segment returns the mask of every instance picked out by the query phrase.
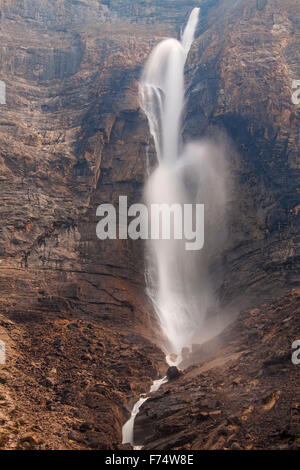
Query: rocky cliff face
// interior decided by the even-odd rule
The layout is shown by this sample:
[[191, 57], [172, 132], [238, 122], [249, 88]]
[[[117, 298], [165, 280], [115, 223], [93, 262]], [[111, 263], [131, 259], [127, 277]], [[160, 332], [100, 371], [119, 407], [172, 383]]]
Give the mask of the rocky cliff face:
[[[7, 350], [7, 365], [1, 369], [4, 412], [2, 444], [9, 448], [24, 444], [22, 439], [33, 433], [34, 445], [55, 448], [115, 448], [121, 443], [121, 427], [128, 415], [132, 400], [158, 375], [163, 354], [146, 339], [152, 334], [148, 328], [150, 311], [144, 295], [141, 250], [125, 243], [113, 242], [101, 243], [96, 236], [96, 208], [100, 203], [117, 201], [119, 193], [128, 195], [131, 200], [139, 199], [144, 173], [144, 153], [148, 138], [146, 123], [141, 118], [136, 95], [137, 81], [141, 64], [161, 34], [159, 27], [132, 27], [129, 21], [118, 19], [115, 12], [98, 2], [1, 2], [1, 80], [5, 81], [7, 90], [6, 105], [1, 106], [1, 165], [2, 219], [0, 240], [1, 266], [1, 337], [5, 338]], [[11, 413], [15, 413], [14, 423], [21, 421], [20, 432], [11, 435]], [[173, 27], [167, 24], [161, 33], [169, 34]]]
[[[96, 237], [96, 208], [101, 202], [117, 203], [119, 195], [127, 195], [130, 203], [140, 201], [145, 171], [146, 150], [154, 157], [146, 120], [138, 106], [137, 84], [142, 66], [155, 43], [165, 36], [177, 36], [191, 8], [201, 5], [202, 16], [186, 70], [189, 93], [185, 130], [186, 136], [199, 137], [221, 130], [233, 144], [229, 161], [234, 184], [228, 209], [230, 225], [225, 251], [213, 260], [211, 270], [223, 305], [239, 308], [258, 305], [299, 285], [299, 107], [291, 101], [291, 81], [300, 79], [299, 40], [300, 9], [295, 1], [222, 0], [147, 2], [126, 0], [88, 1], [45, 0], [35, 1], [1, 0], [0, 78], [7, 86], [7, 105], [0, 105], [0, 177], [1, 181], [0, 274], [1, 335], [7, 343], [7, 365], [0, 370], [0, 384], [3, 400], [3, 427], [0, 444], [6, 447], [29, 446], [44, 448], [116, 448], [121, 442], [121, 429], [133, 400], [161, 371], [164, 355], [150, 342], [155, 328], [151, 308], [144, 296], [142, 245], [128, 241], [99, 241]], [[11, 433], [18, 422], [18, 433]]]
[[292, 83], [300, 75], [299, 46], [299, 6], [293, 2], [218, 2], [202, 20], [198, 38], [189, 60], [190, 91], [188, 131], [192, 136], [197, 136], [211, 126], [223, 127], [233, 140], [236, 150], [232, 152], [232, 172], [235, 189], [229, 209], [231, 223], [228, 248], [225, 252], [223, 262], [226, 272], [226, 280], [222, 288], [223, 297], [236, 298], [238, 285], [245, 299], [251, 302], [263, 299], [284, 287], [298, 284], [299, 264], [299, 190], [299, 106], [292, 103]]

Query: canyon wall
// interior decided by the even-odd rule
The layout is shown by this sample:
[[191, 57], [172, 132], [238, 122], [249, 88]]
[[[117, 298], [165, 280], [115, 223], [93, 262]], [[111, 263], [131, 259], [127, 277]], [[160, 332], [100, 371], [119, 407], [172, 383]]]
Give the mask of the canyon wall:
[[[196, 138], [208, 135], [226, 136], [232, 185], [228, 210], [229, 229], [226, 245], [211, 262], [211, 270], [222, 305], [239, 308], [257, 305], [299, 284], [299, 108], [291, 100], [291, 81], [300, 79], [299, 58], [299, 7], [294, 1], [218, 0], [188, 1], [131, 1], [1, 0], [0, 5], [1, 18], [0, 43], [0, 79], [7, 83], [6, 105], [0, 105], [0, 173], [1, 185], [0, 270], [0, 332], [7, 344], [7, 364], [0, 371], [7, 411], [4, 418], [2, 445], [8, 448], [30, 445], [40, 448], [116, 448], [121, 442], [121, 429], [134, 399], [160, 374], [163, 367], [163, 354], [153, 343], [159, 337], [151, 308], [144, 294], [143, 245], [132, 241], [99, 241], [96, 236], [96, 207], [102, 203], [111, 202], [117, 205], [119, 195], [127, 195], [129, 203], [141, 201], [148, 151], [151, 163], [155, 164], [153, 146], [145, 117], [139, 108], [137, 96], [138, 82], [143, 64], [154, 45], [165, 36], [177, 37], [192, 7], [201, 6], [202, 15], [186, 69], [188, 95], [185, 136]], [[12, 436], [11, 427], [20, 420], [19, 432]]]

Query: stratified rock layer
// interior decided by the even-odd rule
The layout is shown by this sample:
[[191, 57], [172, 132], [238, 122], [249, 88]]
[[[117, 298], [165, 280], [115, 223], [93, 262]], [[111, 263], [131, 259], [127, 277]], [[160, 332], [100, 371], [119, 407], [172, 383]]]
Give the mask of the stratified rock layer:
[[[229, 161], [232, 184], [228, 209], [229, 233], [225, 248], [212, 259], [211, 272], [222, 307], [236, 311], [245, 306], [259, 306], [299, 285], [299, 106], [291, 102], [291, 81], [300, 80], [299, 57], [299, 5], [293, 0], [244, 1], [222, 0], [147, 2], [126, 0], [92, 1], [0, 1], [1, 16], [0, 45], [0, 79], [6, 81], [7, 105], [0, 105], [0, 193], [1, 197], [0, 258], [0, 337], [7, 343], [7, 365], [0, 368], [1, 422], [0, 448], [115, 448], [121, 443], [121, 427], [135, 398], [160, 374], [163, 367], [163, 354], [150, 342], [159, 338], [151, 308], [144, 295], [143, 247], [140, 243], [121, 240], [100, 242], [96, 237], [96, 207], [109, 201], [117, 205], [119, 195], [128, 195], [128, 203], [141, 201], [147, 151], [151, 164], [155, 164], [153, 148], [146, 120], [138, 105], [138, 81], [143, 64], [154, 45], [165, 36], [177, 36], [191, 8], [200, 5], [202, 10], [197, 36], [189, 57], [186, 70], [188, 97], [184, 136], [225, 135], [231, 146]], [[204, 445], [199, 428], [186, 442], [190, 445]], [[163, 444], [170, 448], [179, 444], [174, 441]], [[199, 382], [193, 378], [186, 389]], [[270, 306], [259, 311], [263, 317]]]

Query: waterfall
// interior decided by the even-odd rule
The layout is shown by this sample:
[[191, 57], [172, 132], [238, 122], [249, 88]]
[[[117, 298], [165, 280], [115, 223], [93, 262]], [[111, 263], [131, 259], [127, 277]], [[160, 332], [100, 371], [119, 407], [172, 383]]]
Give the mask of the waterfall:
[[[167, 39], [158, 44], [152, 52], [145, 66], [140, 83], [139, 92], [140, 104], [148, 119], [149, 127], [155, 145], [158, 163], [151, 175], [147, 166], [148, 179], [145, 186], [145, 198], [149, 207], [153, 204], [191, 204], [204, 203], [206, 208], [205, 225], [205, 249], [200, 253], [185, 251], [185, 240], [175, 239], [153, 239], [148, 241], [145, 276], [148, 293], [151, 299], [161, 327], [167, 342], [165, 346], [166, 360], [169, 365], [178, 365], [181, 361], [182, 347], [189, 346], [200, 338], [207, 339], [222, 330], [225, 325], [223, 320], [203, 333], [203, 325], [208, 313], [217, 311], [217, 301], [209, 273], [210, 257], [222, 247], [224, 236], [224, 207], [226, 202], [224, 142], [206, 140], [183, 144], [182, 139], [182, 119], [185, 101], [184, 76], [185, 63], [195, 35], [200, 9], [196, 7], [191, 13], [180, 42], [174, 39]], [[123, 444], [134, 442], [134, 421], [142, 405], [150, 394], [141, 396], [134, 406], [130, 417], [123, 427]], [[167, 382], [167, 376], [153, 383], [149, 393], [157, 391], [161, 385]]]
[[182, 37], [181, 43], [186, 55], [188, 54], [192, 44], [194, 40], [195, 31], [198, 23], [200, 10], [199, 8], [194, 8], [191, 13], [186, 27], [184, 30]]
[[139, 93], [140, 104], [148, 119], [150, 132], [153, 137], [157, 155], [158, 165], [149, 177], [145, 187], [145, 198], [149, 207], [153, 204], [180, 204], [182, 208], [186, 203], [193, 204], [200, 203], [205, 205], [205, 236], [209, 238], [202, 253], [185, 251], [184, 241], [176, 239], [166, 240], [152, 240], [148, 241], [147, 260], [147, 289], [157, 315], [161, 329], [166, 339], [166, 354], [179, 353], [183, 347], [190, 346], [197, 336], [209, 311], [216, 303], [208, 270], [208, 266], [210, 255], [220, 241], [215, 237], [216, 227], [210, 230], [217, 220], [221, 221], [225, 198], [223, 162], [222, 151], [207, 141], [182, 144], [182, 119], [185, 102], [184, 73], [185, 63], [194, 38], [200, 12], [200, 8], [195, 8], [191, 13], [183, 33], [181, 42], [172, 38], [163, 40], [152, 51], [144, 68], [140, 82]]

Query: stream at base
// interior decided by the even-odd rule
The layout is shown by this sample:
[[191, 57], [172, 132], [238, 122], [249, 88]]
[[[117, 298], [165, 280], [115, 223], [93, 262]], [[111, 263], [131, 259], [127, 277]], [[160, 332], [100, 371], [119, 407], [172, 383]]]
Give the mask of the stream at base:
[[168, 382], [167, 376], [166, 376], [161, 379], [154, 381], [151, 387], [148, 395], [143, 395], [135, 404], [132, 410], [131, 415], [128, 421], [123, 425], [122, 432], [122, 444], [132, 444], [135, 450], [139, 450], [143, 447], [139, 446], [134, 446], [134, 422], [140, 408], [144, 402], [148, 399], [150, 394], [159, 390], [160, 386]]

